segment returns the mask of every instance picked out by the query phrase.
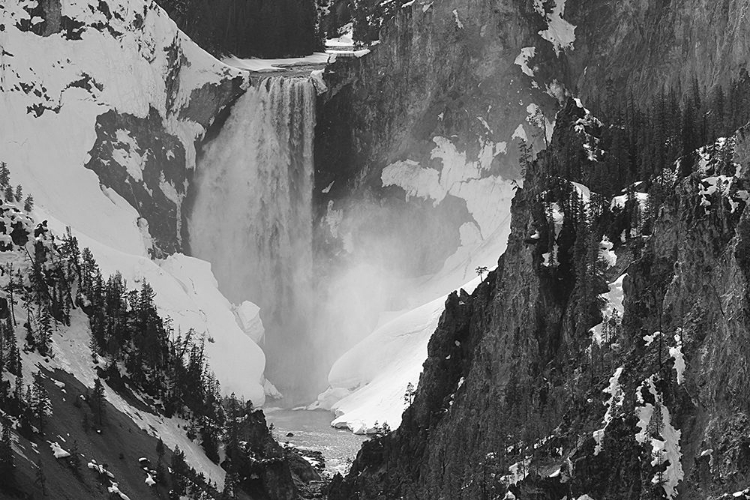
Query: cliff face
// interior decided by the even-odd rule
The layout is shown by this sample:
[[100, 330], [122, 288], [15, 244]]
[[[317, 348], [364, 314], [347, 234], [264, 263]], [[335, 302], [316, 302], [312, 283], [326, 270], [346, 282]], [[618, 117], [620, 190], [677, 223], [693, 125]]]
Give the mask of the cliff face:
[[[342, 235], [353, 234], [354, 244], [347, 247], [354, 255], [365, 250], [357, 248], [356, 235], [368, 229], [357, 217], [358, 207], [366, 206], [382, 234], [394, 242], [392, 262], [407, 261], [416, 275], [435, 272], [459, 245], [459, 226], [469, 223], [478, 229], [482, 241], [501, 226], [507, 235], [507, 210], [510, 199], [510, 180], [519, 179], [518, 148], [522, 137], [541, 150], [558, 102], [546, 88], [560, 64], [552, 44], [538, 37], [542, 19], [531, 5], [521, 1], [471, 2], [456, 0], [444, 2], [406, 4], [381, 31], [381, 40], [367, 56], [357, 59], [339, 59], [325, 71], [329, 91], [320, 97], [316, 137], [316, 202], [320, 244], [342, 249]], [[410, 259], [417, 236], [423, 247], [432, 247], [432, 254]], [[331, 231], [329, 227], [332, 210], [343, 220]], [[486, 213], [486, 207], [499, 206], [503, 213]], [[433, 219], [442, 222], [432, 228]], [[486, 202], [478, 208], [479, 198]]]
[[[747, 488], [749, 468], [744, 437], [748, 429], [747, 385], [748, 277], [746, 250], [750, 214], [745, 210], [749, 161], [745, 132], [698, 153], [694, 172], [681, 179], [668, 172], [657, 182], [667, 194], [654, 201], [652, 230], [643, 225], [615, 245], [616, 259], [595, 257], [597, 272], [565, 269], [564, 255], [586, 244], [581, 225], [566, 243], [571, 225], [555, 214], [564, 204], [558, 181], [546, 174], [565, 140], [576, 141], [564, 123], [576, 124], [570, 105], [558, 118], [558, 128], [549, 153], [543, 154], [514, 198], [512, 232], [499, 266], [472, 295], [452, 294], [432, 340], [414, 403], [406, 410], [399, 430], [365, 444], [346, 479], [335, 480], [330, 498], [502, 498], [509, 490], [515, 498], [653, 498], [715, 498]], [[603, 306], [605, 326], [592, 329], [603, 320], [598, 310], [605, 300], [614, 305], [621, 296], [622, 316]], [[607, 244], [593, 249], [606, 255]]]
[[[132, 240], [141, 240], [153, 255], [161, 256], [181, 250], [182, 203], [195, 161], [195, 142], [201, 138], [220, 111], [240, 95], [245, 81], [241, 73], [219, 63], [180, 32], [154, 2], [74, 3], [63, 0], [36, 2], [13, 0], [2, 10], [2, 77], [0, 83], [2, 115], [12, 117], [1, 126], [2, 157], [18, 180], [33, 193], [39, 205], [100, 242], [116, 242], [120, 248], [140, 255], [144, 248], [132, 248]], [[91, 213], [129, 212], [137, 210], [138, 223], [112, 230], [119, 223], [93, 218]], [[81, 165], [96, 173], [101, 189], [80, 169]], [[72, 200], [100, 200], [85, 208]]]
[[686, 91], [690, 90], [693, 79], [697, 80], [702, 90], [709, 90], [719, 84], [725, 85], [747, 67], [747, 54], [750, 47], [750, 33], [744, 21], [748, 6], [742, 1], [724, 0], [708, 4], [700, 1], [676, 2], [657, 2], [642, 0], [620, 2], [567, 0], [564, 17], [577, 26], [575, 50], [569, 55], [571, 82], [585, 102], [592, 96], [601, 95], [608, 86], [615, 92], [631, 91], [637, 100], [653, 96], [664, 87], [676, 87]]

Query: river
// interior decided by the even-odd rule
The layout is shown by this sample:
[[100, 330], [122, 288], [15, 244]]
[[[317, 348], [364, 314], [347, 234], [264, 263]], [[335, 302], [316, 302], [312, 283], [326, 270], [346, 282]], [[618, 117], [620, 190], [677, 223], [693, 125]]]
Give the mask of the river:
[[[281, 443], [287, 442], [298, 448], [306, 448], [322, 452], [326, 463], [326, 470], [333, 474], [337, 472], [345, 474], [360, 448], [363, 441], [369, 438], [365, 436], [356, 435], [347, 430], [336, 429], [330, 426], [333, 416], [330, 412], [321, 410], [291, 410], [276, 408], [263, 408], [268, 423], [274, 426], [273, 432], [276, 439]], [[294, 436], [287, 436], [290, 432]]]

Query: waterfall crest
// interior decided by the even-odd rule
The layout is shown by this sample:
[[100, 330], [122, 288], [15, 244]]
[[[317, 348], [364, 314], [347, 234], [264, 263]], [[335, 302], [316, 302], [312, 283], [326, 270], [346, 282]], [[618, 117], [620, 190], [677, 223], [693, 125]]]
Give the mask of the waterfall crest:
[[298, 374], [305, 363], [304, 346], [309, 345], [308, 333], [311, 307], [313, 151], [316, 91], [309, 77], [271, 76], [255, 82], [234, 105], [218, 136], [207, 145], [198, 161], [195, 180], [196, 192], [188, 223], [191, 251], [194, 256], [210, 261], [221, 290], [228, 299], [237, 304], [247, 299], [260, 306], [267, 337], [262, 345], [269, 359], [269, 367], [274, 382], [293, 388], [304, 375], [293, 381], [286, 376], [292, 372]]

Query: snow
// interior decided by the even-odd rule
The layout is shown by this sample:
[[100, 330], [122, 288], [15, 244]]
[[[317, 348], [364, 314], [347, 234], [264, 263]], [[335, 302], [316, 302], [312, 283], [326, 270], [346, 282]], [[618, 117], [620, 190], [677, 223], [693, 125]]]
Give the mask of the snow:
[[465, 200], [469, 211], [479, 226], [483, 239], [487, 239], [501, 224], [505, 224], [513, 195], [513, 186], [511, 181], [498, 176], [483, 177], [485, 171], [489, 170], [494, 158], [506, 151], [507, 143], [480, 142], [480, 152], [476, 161], [469, 161], [466, 152], [460, 152], [449, 139], [439, 136], [432, 138], [435, 145], [431, 153], [431, 158], [441, 160], [442, 166], [441, 171], [431, 167], [424, 167], [414, 160], [397, 161], [385, 167], [381, 175], [381, 180], [384, 187], [395, 185], [405, 190], [407, 200], [412, 196], [432, 200], [435, 207], [449, 194]]
[[681, 331], [679, 331], [674, 335], [674, 339], [676, 343], [676, 347], [670, 347], [669, 352], [670, 356], [674, 359], [675, 362], [674, 367], [676, 371], [678, 385], [681, 385], [684, 381], [684, 373], [686, 366], [682, 350], [682, 346]]
[[616, 265], [617, 261], [617, 256], [613, 249], [613, 243], [609, 241], [608, 237], [605, 235], [600, 243], [599, 260], [607, 264], [607, 268], [612, 267]]
[[[330, 407], [337, 417], [331, 424], [336, 427], [346, 428], [359, 433], [364, 433], [374, 428], [375, 422], [386, 423], [395, 430], [400, 424], [404, 408], [403, 397], [409, 382], [416, 387], [427, 355], [427, 344], [439, 321], [447, 296], [443, 296], [422, 306], [407, 312], [384, 324], [338, 359], [330, 371], [328, 378], [330, 389], [319, 396], [317, 407], [327, 407], [329, 402], [337, 396], [345, 396]], [[469, 294], [481, 282], [477, 277], [463, 287]]]
[[234, 312], [236, 316], [238, 324], [244, 333], [254, 341], [257, 344], [264, 338], [265, 332], [262, 321], [260, 317], [260, 308], [251, 302], [247, 301], [245, 301], [239, 306], [234, 308]]
[[320, 191], [324, 194], [328, 194], [333, 186], [335, 182], [336, 181], [331, 181], [331, 182], [327, 187]]
[[156, 485], [156, 481], [155, 481], [150, 473], [148, 473], [146, 478], [145, 480], [145, 484], [149, 485], [147, 486], [152, 486]]
[[602, 443], [605, 430], [612, 420], [618, 408], [622, 407], [625, 394], [619, 383], [619, 379], [623, 371], [624, 367], [618, 367], [609, 381], [609, 386], [602, 391], [610, 395], [609, 399], [604, 404], [607, 408], [603, 421], [604, 426], [601, 429], [594, 431], [593, 436], [596, 443], [594, 454], [596, 457], [602, 450]]
[[543, 0], [534, 0], [534, 9], [544, 18], [548, 25], [547, 29], [538, 31], [542, 38], [550, 42], [553, 46], [557, 55], [564, 49], [572, 49], [575, 38], [575, 26], [562, 18], [564, 14], [566, 0], [557, 0], [551, 13], [547, 13], [544, 8], [544, 4]]
[[514, 485], [523, 480], [529, 473], [532, 457], [528, 457], [523, 460], [515, 463], [508, 468], [509, 474], [501, 477], [500, 481], [507, 486]]
[[[623, 194], [612, 198], [611, 205], [611, 209], [619, 208], [624, 209], [627, 199], [627, 194]], [[648, 200], [648, 193], [635, 192], [634, 195], [639, 204], [642, 210], [645, 207]]]
[[523, 73], [531, 77], [535, 77], [534, 72], [528, 65], [529, 60], [535, 56], [535, 52], [536, 48], [532, 46], [530, 47], [523, 47], [521, 51], [514, 61], [514, 64], [518, 65], [521, 69]]
[[62, 448], [57, 442], [50, 442], [50, 446], [54, 455], [55, 458], [57, 459], [70, 457], [71, 456], [69, 452], [63, 449]]
[[314, 70], [310, 73], [310, 77], [316, 90], [317, 95], [321, 95], [328, 91], [328, 88], [325, 82], [324, 77], [324, 69], [317, 69], [319, 70]]
[[643, 339], [644, 339], [645, 346], [650, 346], [657, 337], [661, 335], [661, 331], [657, 331], [652, 334], [648, 335], [644, 335]]
[[[36, 203], [98, 240], [113, 242], [115, 247], [136, 254], [143, 251], [133, 209], [113, 205], [102, 192], [95, 173], [82, 167], [94, 142], [96, 117], [110, 109], [144, 118], [152, 107], [166, 118], [166, 75], [169, 67], [167, 47], [175, 44], [190, 63], [182, 65], [178, 75], [179, 89], [175, 95], [174, 108], [178, 110], [187, 102], [192, 91], [207, 83], [216, 83], [234, 73], [193, 44], [152, 1], [126, 0], [110, 5], [114, 17], [107, 22], [94, 0], [62, 3], [63, 14], [88, 24], [104, 22], [123, 34], [116, 39], [106, 31], [85, 27], [79, 41], [66, 41], [61, 33], [43, 37], [20, 31], [13, 22], [6, 22], [2, 40], [5, 70], [0, 85], [0, 115], [13, 118], [0, 121], [0, 158], [8, 163], [14, 183], [21, 183], [27, 192], [33, 193]], [[188, 155], [188, 169], [195, 155], [194, 142], [199, 131], [193, 123], [175, 117], [164, 121], [169, 131], [181, 139]], [[82, 75], [88, 75], [94, 83], [89, 90], [69, 85], [82, 79]], [[16, 8], [7, 13], [11, 19], [25, 17], [20, 2], [9, 2]], [[50, 109], [38, 117], [26, 112], [28, 106], [42, 105]], [[146, 11], [143, 30], [134, 28], [137, 16]], [[21, 90], [21, 84], [31, 85], [41, 93], [41, 97]], [[128, 161], [126, 166], [133, 174], [137, 165]], [[104, 217], [111, 224], [100, 224]]]
[[[132, 255], [114, 249], [75, 231], [80, 245], [91, 249], [102, 272], [106, 276], [119, 271], [130, 287], [138, 287], [146, 280], [156, 292], [155, 300], [160, 316], [173, 318], [173, 328], [186, 332], [192, 327], [198, 335], [204, 333], [215, 341], [205, 343], [205, 350], [211, 369], [219, 379], [224, 395], [232, 393], [250, 400], [257, 406], [261, 406], [265, 399], [262, 383], [262, 376], [265, 366], [265, 355], [250, 335], [257, 336], [262, 328], [259, 318], [255, 321], [251, 312], [256, 307], [248, 302], [240, 306], [238, 316], [244, 316], [250, 334], [243, 330], [235, 314], [235, 308], [219, 291], [209, 263], [180, 254], [175, 254], [161, 261], [154, 261], [142, 256]], [[59, 234], [63, 234], [64, 224], [40, 210], [35, 210], [36, 219], [48, 219], [50, 229]]]
[[293, 69], [300, 69], [301, 67], [318, 66], [325, 65], [335, 60], [335, 55], [324, 52], [316, 52], [308, 56], [293, 58], [280, 58], [272, 59], [250, 58], [238, 58], [234, 56], [225, 57], [222, 62], [227, 65], [237, 69], [254, 72], [275, 72]]
[[674, 499], [677, 494], [676, 487], [683, 478], [684, 474], [681, 463], [681, 451], [679, 443], [681, 436], [681, 431], [674, 428], [671, 423], [671, 416], [668, 408], [664, 405], [663, 400], [654, 383], [656, 375], [651, 375], [637, 388], [636, 395], [637, 401], [641, 406], [636, 406], [636, 415], [638, 419], [637, 427], [641, 430], [635, 436], [637, 442], [644, 443], [650, 435], [649, 430], [650, 424], [655, 414], [655, 406], [650, 403], [645, 403], [642, 394], [644, 383], [653, 397], [661, 413], [661, 421], [656, 425], [658, 436], [662, 438], [651, 438], [650, 442], [652, 459], [651, 466], [658, 466], [668, 464], [663, 474], [655, 474], [652, 480], [653, 485], [660, 482], [668, 499]]
[[349, 23], [341, 28], [343, 34], [338, 37], [329, 38], [325, 41], [326, 49], [347, 48], [354, 48], [353, 33], [353, 23]]
[[607, 284], [610, 290], [606, 293], [599, 296], [606, 301], [602, 311], [603, 315], [603, 322], [593, 327], [590, 331], [592, 334], [592, 338], [599, 346], [605, 341], [605, 336], [604, 332], [605, 324], [613, 318], [618, 325], [621, 322], [624, 311], [623, 301], [624, 297], [623, 284], [624, 279], [627, 273], [624, 273], [611, 283]]
[[[200, 445], [188, 439], [185, 432], [187, 422], [175, 417], [169, 419], [149, 413], [144, 413], [131, 406], [104, 382], [105, 397], [115, 408], [129, 416], [136, 425], [150, 434], [159, 437], [172, 449], [178, 446], [185, 451], [187, 463], [210, 479], [223, 484], [224, 471], [206, 457]], [[91, 355], [88, 346], [90, 338], [90, 329], [88, 325], [88, 317], [79, 309], [74, 309], [71, 313], [71, 327], [64, 327], [63, 336], [53, 335], [53, 347], [54, 357], [46, 358], [45, 366], [50, 369], [60, 369], [70, 373], [87, 387], [93, 387], [97, 374], [91, 360]], [[22, 353], [25, 380], [32, 380], [32, 368], [45, 360], [37, 353]], [[88, 466], [104, 474], [111, 474], [93, 460]]]
[[462, 29], [465, 27], [464, 26], [459, 17], [458, 11], [455, 8], [452, 12], [454, 17], [455, 24], [458, 29]]
[[523, 124], [519, 124], [518, 126], [513, 133], [511, 137], [511, 139], [515, 139], [517, 138], [524, 141], [528, 142], [528, 138], [525, 130]]
[[[179, 137], [187, 153], [187, 168], [194, 168], [195, 139], [205, 131], [197, 124], [169, 113], [166, 102], [170, 47], [175, 47], [186, 62], [180, 66], [172, 109], [179, 111], [195, 89], [242, 74], [216, 60], [183, 35], [163, 11], [151, 1], [123, 0], [109, 6], [115, 15], [108, 21], [95, 0], [63, 1], [63, 14], [85, 23], [80, 40], [68, 41], [60, 34], [43, 37], [20, 31], [14, 22], [8, 22], [2, 36], [4, 70], [0, 86], [0, 116], [11, 117], [0, 121], [0, 160], [7, 161], [13, 183], [19, 183], [35, 197], [34, 218], [48, 221], [58, 235], [69, 225], [83, 247], [90, 246], [105, 276], [120, 270], [132, 287], [147, 279], [155, 289], [159, 313], [171, 316], [184, 332], [191, 327], [214, 337], [217, 342], [207, 344], [208, 359], [226, 391], [233, 391], [261, 405], [264, 397], [261, 382], [265, 362], [262, 352], [237, 325], [230, 305], [218, 292], [208, 264], [178, 254], [160, 263], [147, 259], [151, 239], [137, 211], [113, 190], [102, 187], [95, 173], [83, 167], [96, 137], [95, 126], [97, 116], [111, 109], [143, 118], [154, 108], [164, 120], [167, 131]], [[143, 153], [126, 130], [115, 132], [119, 143], [115, 157], [136, 180], [141, 173]], [[4, 12], [12, 21], [28, 15], [19, 2], [9, 2], [14, 7]], [[94, 83], [89, 90], [69, 85], [86, 74]], [[162, 182], [164, 193], [177, 202], [181, 197], [169, 183]], [[108, 31], [90, 27], [101, 22], [123, 34], [115, 39]], [[51, 108], [37, 117], [27, 112], [27, 107], [39, 105]], [[42, 96], [21, 91], [21, 84], [34, 86]], [[143, 28], [136, 28], [138, 18], [144, 11]]]
[[531, 103], [526, 107], [527, 113], [526, 121], [531, 125], [541, 130], [545, 137], [547, 142], [551, 141], [554, 128], [554, 123], [549, 121], [543, 114], [541, 110], [537, 104]]

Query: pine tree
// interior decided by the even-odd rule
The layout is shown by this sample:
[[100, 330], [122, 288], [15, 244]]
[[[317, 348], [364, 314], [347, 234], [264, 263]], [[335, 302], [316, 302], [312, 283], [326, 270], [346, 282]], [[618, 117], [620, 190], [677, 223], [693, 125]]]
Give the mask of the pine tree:
[[10, 203], [14, 202], [14, 191], [12, 186], [9, 185], [5, 187], [4, 197], [5, 197], [6, 202]]
[[14, 293], [17, 287], [16, 280], [13, 271], [13, 264], [9, 263], [6, 271], [9, 277], [8, 283], [5, 288], [8, 295], [8, 300], [11, 317], [13, 325], [17, 325], [16, 319], [15, 317], [14, 306], [17, 302], [14, 297]]
[[52, 415], [52, 405], [47, 391], [44, 386], [42, 376], [40, 372], [35, 372], [30, 404], [31, 409], [38, 424], [38, 427], [40, 434], [44, 434], [44, 427], [48, 417]]
[[156, 450], [158, 458], [158, 462], [156, 463], [160, 464], [161, 463], [165, 453], [165, 446], [161, 438], [160, 437], [156, 445]]
[[23, 198], [23, 189], [21, 185], [20, 184], [16, 186], [15, 193], [15, 201], [17, 202], [21, 202]]
[[10, 173], [6, 162], [0, 162], [0, 187], [7, 188], [10, 184]]
[[408, 406], [412, 404], [415, 391], [414, 386], [410, 381], [407, 385], [405, 394], [404, 395], [404, 403], [407, 407]]
[[38, 340], [37, 345], [39, 352], [42, 356], [47, 356], [49, 353], [52, 335], [52, 328], [51, 324], [52, 320], [49, 309], [46, 305], [42, 305], [39, 314], [39, 323]]
[[33, 208], [34, 204], [33, 196], [29, 194], [24, 201], [24, 210], [27, 212], [31, 212]]
[[36, 479], [34, 484], [39, 484], [42, 490], [42, 495], [46, 497], [47, 496], [46, 485], [46, 476], [43, 470], [43, 465], [40, 458], [37, 462]]
[[0, 484], [13, 484], [14, 480], [14, 468], [15, 470], [14, 457], [12, 448], [11, 427], [11, 423], [9, 419], [3, 417], [2, 424], [2, 436], [0, 440]]
[[176, 495], [178, 497], [184, 495], [186, 490], [186, 481], [185, 477], [188, 469], [185, 460], [185, 454], [180, 450], [179, 446], [176, 446], [173, 454], [171, 463], [172, 485], [172, 490]]
[[105, 393], [103, 385], [98, 376], [95, 380], [95, 384], [91, 398], [91, 405], [100, 428], [103, 426], [103, 419], [105, 411]]
[[70, 455], [69, 462], [74, 474], [79, 477], [81, 468], [81, 463], [80, 454], [78, 450], [77, 440], [74, 440], [72, 447], [70, 451]]

